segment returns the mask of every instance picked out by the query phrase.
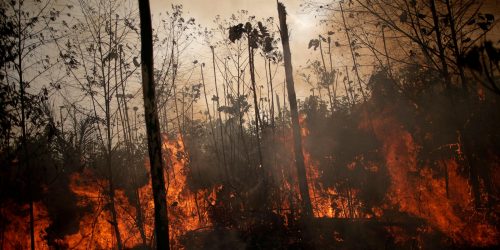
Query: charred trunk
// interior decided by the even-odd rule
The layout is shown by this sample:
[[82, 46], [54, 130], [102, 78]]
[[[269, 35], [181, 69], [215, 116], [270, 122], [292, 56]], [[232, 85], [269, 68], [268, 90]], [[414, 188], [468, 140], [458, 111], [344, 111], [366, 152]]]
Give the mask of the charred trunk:
[[302, 148], [302, 141], [298, 113], [295, 89], [293, 75], [293, 69], [291, 59], [291, 54], [289, 42], [289, 35], [286, 20], [286, 15], [287, 15], [285, 7], [282, 3], [278, 2], [278, 11], [280, 26], [280, 31], [283, 48], [283, 53], [285, 66], [286, 82], [290, 107], [294, 143], [295, 161], [297, 169], [299, 184], [302, 206], [302, 213], [305, 218], [310, 218], [313, 214], [306, 174], [306, 170]]
[[153, 62], [153, 39], [151, 17], [150, 6], [148, 0], [140, 0], [139, 5], [141, 36], [141, 67], [143, 91], [146, 124], [151, 173], [151, 178], [154, 201], [154, 213], [156, 249], [169, 249], [169, 230], [168, 226], [166, 192], [164, 176], [160, 129], [156, 103]]

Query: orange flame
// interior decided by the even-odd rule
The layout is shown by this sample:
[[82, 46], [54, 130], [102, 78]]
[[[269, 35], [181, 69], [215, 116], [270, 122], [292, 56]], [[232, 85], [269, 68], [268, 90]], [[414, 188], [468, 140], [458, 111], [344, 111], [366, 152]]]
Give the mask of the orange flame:
[[383, 154], [385, 154], [386, 163], [391, 179], [391, 186], [387, 198], [389, 206], [397, 207], [401, 211], [426, 220], [432, 227], [444, 233], [458, 243], [464, 243], [475, 246], [485, 246], [498, 244], [499, 235], [494, 226], [490, 224], [477, 213], [473, 207], [468, 181], [458, 174], [458, 163], [454, 158], [443, 161], [448, 170], [449, 194], [446, 193], [446, 186], [444, 180], [438, 179], [430, 167], [417, 167], [417, 156], [419, 149], [410, 133], [406, 131], [402, 125], [390, 115], [391, 111], [386, 111], [376, 117], [381, 117], [361, 124], [362, 128], [367, 129], [372, 127], [376, 137], [383, 142]]
[[[3, 249], [30, 249], [31, 245], [29, 235], [30, 235], [29, 222], [29, 206], [28, 204], [20, 206], [14, 203], [8, 203], [1, 208], [0, 209], [0, 218], [8, 218], [8, 222], [6, 225], [2, 225], [3, 229], [2, 241], [0, 246]], [[45, 239], [46, 235], [45, 229], [50, 225], [51, 221], [48, 215], [48, 213], [44, 205], [38, 201], [33, 204], [34, 214], [34, 219], [35, 225], [34, 229], [35, 241], [35, 245], [37, 249], [49, 249]]]

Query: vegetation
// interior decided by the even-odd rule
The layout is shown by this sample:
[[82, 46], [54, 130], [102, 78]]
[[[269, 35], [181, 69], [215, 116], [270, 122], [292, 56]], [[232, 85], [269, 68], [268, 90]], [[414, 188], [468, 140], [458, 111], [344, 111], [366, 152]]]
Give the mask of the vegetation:
[[[500, 156], [500, 44], [495, 7], [485, 0], [405, 0], [301, 1], [301, 11], [317, 17], [319, 34], [300, 46], [311, 54], [306, 66], [298, 68], [294, 60], [301, 51], [294, 51], [293, 23], [283, 4], [277, 2], [276, 18], [258, 16], [241, 9], [227, 19], [217, 15], [212, 26], [186, 16], [183, 5], [175, 5], [152, 17], [148, 1], [110, 0], [81, 0], [62, 3], [54, 0], [11, 0], [0, 4], [0, 249], [406, 249], [486, 249], [500, 246]], [[297, 98], [309, 89], [311, 93], [306, 98]], [[193, 60], [192, 49], [199, 52]]]

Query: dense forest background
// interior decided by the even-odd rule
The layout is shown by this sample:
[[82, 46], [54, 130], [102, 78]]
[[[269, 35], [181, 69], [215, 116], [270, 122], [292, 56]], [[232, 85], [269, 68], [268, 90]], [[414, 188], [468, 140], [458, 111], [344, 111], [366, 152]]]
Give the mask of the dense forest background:
[[[136, 0], [3, 0], [0, 5], [0, 249], [157, 249], [158, 239], [166, 238], [171, 249], [492, 249], [500, 247], [500, 54], [499, 1], [482, 0], [353, 0], [327, 1], [305, 0], [290, 1], [301, 13], [289, 12], [287, 23], [284, 6], [272, 2], [273, 16], [236, 9], [228, 16], [217, 15], [215, 9], [225, 7], [224, 1], [214, 1], [213, 23], [199, 23], [182, 4], [169, 4], [167, 9], [152, 9], [152, 43], [154, 66], [151, 78], [156, 95], [153, 105], [158, 117], [162, 143], [161, 176], [165, 179], [164, 194], [168, 235], [155, 234], [156, 199], [148, 149], [149, 127], [143, 95], [145, 61], [144, 54], [143, 14]], [[302, 19], [314, 22], [308, 32], [293, 27]], [[318, 31], [311, 38], [301, 36]]]

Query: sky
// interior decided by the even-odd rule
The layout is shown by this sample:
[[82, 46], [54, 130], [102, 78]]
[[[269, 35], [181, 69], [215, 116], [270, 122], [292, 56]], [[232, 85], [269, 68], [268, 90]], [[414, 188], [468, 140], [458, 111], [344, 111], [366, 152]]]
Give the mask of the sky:
[[[161, 12], [169, 11], [171, 4], [182, 4], [184, 8], [184, 17], [194, 17], [197, 23], [209, 29], [214, 27], [214, 19], [219, 14], [222, 20], [227, 19], [239, 10], [247, 10], [250, 16], [254, 15], [258, 19], [262, 19], [270, 17], [274, 17], [276, 24], [278, 24], [277, 4], [276, 0], [175, 0], [169, 1], [165, 0], [151, 0], [151, 8], [153, 16], [157, 16]], [[292, 54], [292, 62], [295, 72], [302, 66], [306, 65], [308, 60], [314, 58], [317, 53], [312, 50], [306, 49], [310, 40], [318, 36], [321, 32], [319, 21], [313, 14], [304, 12], [300, 5], [302, 0], [287, 0], [282, 2], [286, 5], [288, 15], [287, 21], [290, 32], [290, 43]], [[210, 51], [208, 46], [198, 48], [195, 42], [186, 56], [190, 57], [194, 60], [200, 58], [208, 58]], [[295, 81], [298, 88], [299, 97], [306, 96], [308, 91], [303, 91], [300, 80], [296, 77]]]
[[[234, 13], [239, 10], [248, 10], [250, 15], [255, 15], [257, 19], [270, 17], [274, 17], [277, 23], [278, 18], [277, 13], [277, 3], [273, 0], [186, 0], [175, 0], [171, 1], [163, 0], [151, 0], [151, 8], [154, 16], [161, 11], [169, 10], [171, 4], [182, 4], [187, 17], [192, 17], [196, 19], [198, 24], [210, 28], [216, 15], [220, 15], [222, 19], [228, 18]], [[291, 30], [291, 35], [290, 40], [292, 49], [292, 53], [300, 53], [304, 52], [308, 53], [312, 53], [306, 50], [309, 40], [318, 35], [321, 29], [316, 25], [320, 22], [311, 14], [305, 13], [300, 8], [301, 0], [289, 0], [284, 2], [287, 8], [289, 29]], [[305, 59], [305, 54], [297, 54], [297, 58]], [[299, 63], [306, 63], [302, 60], [295, 60]]]

